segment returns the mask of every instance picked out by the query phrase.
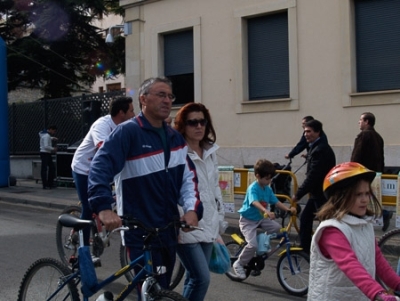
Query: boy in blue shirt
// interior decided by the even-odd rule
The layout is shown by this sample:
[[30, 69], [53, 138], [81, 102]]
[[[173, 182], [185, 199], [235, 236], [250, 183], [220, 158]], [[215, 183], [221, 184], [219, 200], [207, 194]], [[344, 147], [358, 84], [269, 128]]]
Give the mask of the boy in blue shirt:
[[246, 275], [243, 267], [252, 259], [258, 247], [257, 240], [257, 228], [260, 227], [269, 234], [280, 232], [280, 227], [279, 223], [275, 221], [275, 214], [269, 210], [270, 206], [275, 204], [280, 210], [289, 211], [293, 214], [296, 214], [296, 210], [294, 207], [288, 208], [277, 199], [269, 185], [275, 173], [275, 167], [269, 160], [261, 159], [256, 162], [254, 167], [254, 171], [256, 179], [247, 189], [245, 198], [242, 206], [238, 211], [240, 214], [239, 225], [240, 229], [246, 240], [247, 244], [233, 265], [233, 269], [240, 279], [245, 279]]

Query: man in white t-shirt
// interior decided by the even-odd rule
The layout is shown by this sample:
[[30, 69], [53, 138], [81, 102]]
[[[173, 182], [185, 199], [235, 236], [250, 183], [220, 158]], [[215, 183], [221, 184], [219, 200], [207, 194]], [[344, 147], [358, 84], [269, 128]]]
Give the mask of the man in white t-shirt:
[[[94, 122], [89, 131], [75, 152], [71, 165], [73, 178], [78, 195], [82, 205], [81, 219], [91, 220], [92, 215], [92, 211], [89, 205], [88, 200], [87, 188], [88, 186], [88, 176], [91, 162], [97, 150], [100, 148], [104, 141], [117, 126], [119, 124], [135, 116], [133, 107], [132, 98], [123, 96], [110, 100], [109, 114], [98, 119]], [[90, 229], [84, 229], [84, 244], [89, 246]]]

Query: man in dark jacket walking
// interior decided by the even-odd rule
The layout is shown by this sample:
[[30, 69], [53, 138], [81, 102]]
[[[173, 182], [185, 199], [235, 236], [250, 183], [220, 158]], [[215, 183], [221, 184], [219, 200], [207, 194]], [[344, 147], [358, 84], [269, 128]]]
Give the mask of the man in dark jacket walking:
[[[298, 143], [293, 148], [285, 157], [287, 159], [291, 159], [293, 158], [304, 150], [308, 152], [309, 148], [309, 144], [306, 139], [304, 134], [304, 130], [305, 124], [309, 121], [313, 120], [315, 119], [311, 116], [304, 116], [302, 120], [302, 124], [303, 132], [301, 137]], [[327, 138], [324, 132], [321, 135], [321, 139], [325, 140], [325, 142], [328, 142]], [[302, 154], [301, 157], [306, 158], [308, 154]]]
[[[311, 120], [313, 120], [315, 119], [311, 116], [305, 116], [304, 118], [303, 116], [302, 123], [303, 133], [299, 141], [293, 149], [286, 155], [285, 156], [286, 159], [291, 159], [306, 149], [308, 152], [308, 144], [304, 135], [304, 128], [306, 123]], [[302, 155], [302, 157], [306, 158], [306, 155]]]
[[321, 121], [316, 120], [311, 120], [305, 124], [304, 130], [304, 134], [309, 146], [309, 151], [307, 157], [307, 167], [306, 178], [295, 194], [292, 199], [295, 203], [308, 193], [310, 195], [300, 218], [300, 243], [304, 251], [309, 254], [310, 250], [313, 222], [317, 211], [326, 201], [322, 188], [324, 178], [331, 168], [335, 167], [336, 161], [335, 154], [326, 139], [320, 139], [324, 134]]
[[[361, 131], [357, 136], [354, 143], [354, 146], [351, 157], [351, 161], [359, 163], [373, 171], [383, 173], [384, 167], [384, 140], [374, 128], [375, 122], [375, 115], [369, 112], [362, 113], [358, 123]], [[386, 231], [389, 226], [391, 217], [393, 213], [383, 209], [383, 226], [382, 230]]]
[[359, 120], [359, 124], [361, 132], [357, 136], [354, 143], [354, 146], [351, 157], [351, 161], [359, 163], [371, 170], [382, 173], [384, 168], [384, 141], [378, 132], [374, 129], [375, 121], [375, 117], [371, 112], [367, 112], [362, 114]]

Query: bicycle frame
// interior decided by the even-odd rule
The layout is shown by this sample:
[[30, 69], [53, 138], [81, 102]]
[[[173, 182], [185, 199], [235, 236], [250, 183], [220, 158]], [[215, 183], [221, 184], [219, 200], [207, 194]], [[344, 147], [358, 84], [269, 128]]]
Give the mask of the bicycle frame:
[[[125, 286], [118, 296], [114, 298], [114, 301], [122, 301], [133, 291], [142, 280], [144, 280], [141, 291], [140, 298], [139, 300], [144, 301], [148, 300], [148, 291], [152, 286], [156, 285], [156, 289], [161, 289], [155, 278], [152, 276], [156, 274], [153, 272], [152, 256], [150, 247], [146, 242], [145, 244], [143, 254], [133, 260], [127, 265], [123, 267], [102, 281], [97, 283], [94, 287], [90, 289], [93, 293], [89, 296], [83, 296], [83, 301], [89, 301], [89, 298], [94, 294], [98, 292], [107, 285], [113, 282], [131, 270], [140, 263], [144, 263], [142, 269], [137, 273], [132, 281]], [[74, 272], [61, 282], [58, 288], [51, 296], [48, 300], [50, 301], [57, 293], [71, 281], [76, 280], [76, 284], [79, 284], [81, 280], [81, 272], [79, 268], [79, 258], [77, 258], [73, 265], [73, 270]], [[80, 246], [83, 246], [83, 233], [81, 228], [79, 231], [79, 242]], [[145, 240], [147, 242], [147, 236]], [[117, 229], [113, 231], [119, 230]]]
[[[276, 235], [276, 238], [281, 240], [279, 242], [271, 251], [260, 256], [265, 262], [268, 258], [272, 255], [278, 251], [283, 245], [287, 245], [284, 251], [283, 249], [278, 255], [279, 257], [283, 256], [287, 256], [290, 268], [292, 275], [296, 273], [293, 267], [292, 259], [290, 255], [292, 251], [300, 251], [303, 249], [300, 247], [296, 247], [291, 245], [288, 232], [290, 231], [293, 222], [295, 222], [296, 216], [292, 215], [289, 223], [286, 228], [282, 228], [280, 233]], [[241, 251], [246, 243], [241, 237], [236, 234], [232, 234], [231, 236], [241, 247], [239, 251]]]
[[[141, 295], [141, 300], [146, 301], [148, 288], [156, 283], [155, 279], [150, 275], [154, 274], [152, 267], [152, 259], [150, 250], [146, 249], [142, 255], [130, 262], [127, 266], [122, 268], [116, 272], [112, 275], [100, 282], [92, 289], [97, 292], [107, 285], [113, 282], [122, 276], [127, 272], [133, 269], [140, 261], [145, 263], [143, 267], [140, 272], [136, 274], [133, 280], [128, 284], [127, 284], [117, 297], [114, 298], [114, 301], [118, 301], [123, 300], [133, 291], [142, 279], [146, 279], [145, 280], [142, 286]], [[84, 298], [84, 301], [88, 301], [88, 298]]]
[[[135, 265], [142, 261], [142, 262], [146, 262], [140, 272], [136, 274], [132, 282], [125, 286], [118, 296], [114, 298], [114, 301], [121, 301], [125, 299], [136, 287], [142, 279], [146, 279], [145, 280], [142, 286], [141, 295], [141, 301], [147, 301], [147, 292], [149, 288], [157, 283], [155, 279], [150, 275], [154, 274], [152, 267], [152, 261], [151, 252], [149, 249], [145, 249], [143, 254], [132, 261], [126, 266], [122, 268], [116, 272], [112, 275], [100, 282], [92, 289], [95, 293], [99, 291], [107, 285], [113, 282], [122, 276], [127, 272], [133, 269]], [[79, 279], [76, 284], [80, 284], [80, 269], [71, 274], [64, 280], [60, 284], [59, 288], [53, 293], [47, 301], [52, 300], [54, 296], [71, 281], [75, 279]], [[83, 299], [85, 301], [89, 301], [89, 297], [84, 296]], [[80, 231], [79, 231], [81, 236], [81, 229]]]

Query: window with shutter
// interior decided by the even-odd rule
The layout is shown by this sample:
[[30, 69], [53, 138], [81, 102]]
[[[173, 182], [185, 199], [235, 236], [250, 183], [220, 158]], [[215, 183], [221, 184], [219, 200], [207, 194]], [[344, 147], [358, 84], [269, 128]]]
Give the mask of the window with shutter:
[[283, 12], [247, 19], [248, 39], [248, 74], [249, 100], [250, 100], [289, 98], [289, 57], [288, 34], [288, 20], [287, 11]]
[[176, 97], [176, 101], [173, 104], [174, 106], [194, 102], [194, 62], [193, 39], [193, 29], [166, 34], [163, 35], [164, 43], [164, 74], [172, 81], [174, 93]]

